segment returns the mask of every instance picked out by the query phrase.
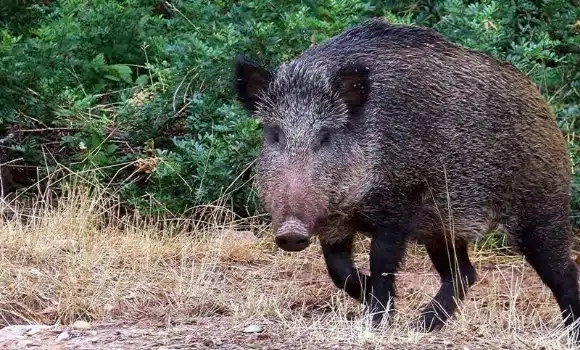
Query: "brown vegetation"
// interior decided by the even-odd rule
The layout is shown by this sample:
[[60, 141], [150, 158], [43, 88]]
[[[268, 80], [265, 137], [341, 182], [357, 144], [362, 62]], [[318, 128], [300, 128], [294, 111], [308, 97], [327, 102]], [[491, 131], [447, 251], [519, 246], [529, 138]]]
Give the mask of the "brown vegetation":
[[[102, 218], [115, 212], [118, 203], [103, 193], [90, 195], [78, 189], [70, 192], [52, 210], [39, 203], [35, 209], [20, 210], [12, 206], [25, 220], [12, 219], [3, 223], [0, 234], [0, 325], [35, 323], [60, 324], [61, 328], [31, 336], [44, 344], [56, 344], [58, 333], [78, 319], [92, 322], [94, 331], [70, 331], [73, 336], [61, 344], [83, 348], [107, 345], [129, 348], [154, 345], [162, 338], [164, 346], [203, 347], [246, 348], [252, 344], [259, 348], [417, 348], [564, 348], [568, 339], [561, 326], [559, 312], [551, 294], [521, 257], [501, 255], [472, 248], [471, 253], [480, 278], [456, 316], [442, 331], [429, 334], [418, 333], [408, 329], [407, 322], [438, 288], [438, 278], [422, 248], [411, 246], [403, 271], [398, 278], [400, 295], [397, 314], [393, 324], [371, 332], [369, 319], [362, 313], [359, 305], [333, 286], [327, 273], [317, 244], [300, 253], [286, 253], [276, 248], [267, 227], [254, 227], [260, 239], [250, 231], [240, 231], [241, 223], [222, 221], [225, 209], [217, 207], [211, 219], [183, 225], [184, 220], [167, 222], [162, 225], [141, 224], [142, 220], [118, 218], [105, 224]], [[366, 268], [368, 240], [361, 238], [357, 246], [357, 262]], [[245, 334], [242, 329], [251, 324], [260, 324], [264, 331], [259, 334]]]

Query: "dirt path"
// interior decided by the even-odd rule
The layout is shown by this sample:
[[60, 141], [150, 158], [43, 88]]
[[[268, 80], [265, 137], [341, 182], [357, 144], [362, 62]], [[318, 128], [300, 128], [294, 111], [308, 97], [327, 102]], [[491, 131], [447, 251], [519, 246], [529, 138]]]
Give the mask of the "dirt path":
[[[565, 349], [566, 338], [549, 330], [556, 328], [559, 321], [549, 293], [527, 265], [512, 265], [480, 264], [480, 280], [470, 294], [462, 314], [448, 326], [439, 331], [428, 334], [417, 333], [404, 328], [403, 322], [416, 312], [417, 295], [433, 291], [432, 283], [427, 284], [421, 260], [408, 261], [406, 271], [399, 276], [400, 303], [401, 317], [394, 326], [371, 332], [358, 315], [351, 320], [337, 316], [334, 311], [320, 310], [292, 320], [259, 318], [241, 320], [233, 316], [196, 317], [178, 322], [156, 321], [152, 320], [95, 322], [82, 329], [76, 329], [72, 326], [62, 326], [43, 329], [0, 341], [0, 349], [21, 349], [25, 348], [56, 349], [219, 349], [225, 350], [244, 349], [278, 350], [295, 349], [406, 349], [413, 350], [452, 349], [468, 350], [479, 349]], [[544, 328], [534, 328], [537, 322], [529, 323], [531, 319], [540, 319]], [[257, 326], [252, 332], [248, 332], [248, 326]]]
[[25, 348], [48, 349], [215, 349], [231, 350], [246, 349], [276, 350], [297, 349], [408, 349], [412, 350], [451, 349], [543, 349], [525, 343], [525, 335], [521, 335], [521, 341], [510, 341], [494, 338], [490, 339], [478, 334], [468, 334], [467, 332], [445, 331], [417, 337], [414, 339], [406, 334], [399, 337], [389, 336], [387, 344], [376, 344], [370, 339], [366, 342], [358, 337], [347, 336], [341, 341], [326, 341], [306, 332], [292, 333], [282, 325], [267, 321], [257, 322], [262, 330], [258, 333], [247, 334], [242, 330], [246, 327], [234, 323], [231, 318], [200, 318], [195, 324], [172, 327], [143, 323], [116, 322], [112, 323], [95, 323], [87, 330], [76, 330], [71, 327], [56, 327], [40, 331], [32, 335], [26, 335], [10, 340], [0, 341], [0, 349], [21, 349]]

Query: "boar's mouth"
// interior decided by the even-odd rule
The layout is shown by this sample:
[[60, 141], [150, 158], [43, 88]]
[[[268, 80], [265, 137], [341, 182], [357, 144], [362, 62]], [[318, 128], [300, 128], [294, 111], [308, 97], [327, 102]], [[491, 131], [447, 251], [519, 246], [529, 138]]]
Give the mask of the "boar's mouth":
[[287, 220], [280, 224], [276, 230], [275, 239], [276, 244], [282, 249], [286, 251], [294, 252], [303, 250], [310, 245], [311, 229], [301, 221], [295, 218]]

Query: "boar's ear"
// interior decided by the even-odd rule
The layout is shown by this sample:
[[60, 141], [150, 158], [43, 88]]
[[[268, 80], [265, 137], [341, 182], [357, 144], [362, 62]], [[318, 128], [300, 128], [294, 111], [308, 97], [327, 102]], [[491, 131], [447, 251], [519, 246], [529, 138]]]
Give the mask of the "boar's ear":
[[246, 109], [251, 112], [255, 111], [260, 92], [266, 89], [271, 78], [271, 73], [267, 70], [261, 67], [256, 63], [243, 56], [236, 56], [234, 62], [233, 90]]
[[370, 91], [369, 68], [360, 64], [350, 64], [340, 69], [337, 74], [335, 82], [335, 86], [343, 100], [346, 104], [351, 114], [356, 114], [364, 106]]

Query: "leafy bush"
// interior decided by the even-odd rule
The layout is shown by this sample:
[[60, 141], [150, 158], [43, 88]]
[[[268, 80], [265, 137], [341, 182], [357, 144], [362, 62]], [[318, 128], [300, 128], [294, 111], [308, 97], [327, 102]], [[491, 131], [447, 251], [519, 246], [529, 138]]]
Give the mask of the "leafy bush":
[[[93, 170], [99, 180], [117, 187], [129, 203], [141, 210], [181, 212], [189, 206], [229, 198], [237, 213], [248, 215], [261, 210], [251, 187], [254, 161], [257, 155], [261, 134], [258, 126], [234, 100], [231, 91], [231, 66], [234, 55], [244, 53], [272, 67], [297, 55], [312, 44], [316, 44], [369, 17], [383, 16], [392, 21], [433, 27], [455, 42], [511, 61], [537, 83], [554, 108], [560, 126], [568, 138], [575, 168], [580, 156], [575, 134], [580, 107], [580, 39], [580, 6], [572, 1], [412, 0], [393, 2], [343, 0], [294, 2], [259, 0], [175, 0], [168, 2], [156, 0], [52, 0], [37, 1], [20, 0], [0, 6], [0, 115], [1, 161], [19, 158], [18, 165], [36, 166], [40, 172], [51, 171], [59, 162], [75, 170]], [[574, 213], [580, 209], [580, 177], [575, 176]]]
[[521, 71], [527, 74], [537, 85], [544, 96], [548, 99], [557, 118], [558, 124], [566, 136], [573, 163], [574, 170], [572, 215], [577, 225], [580, 224], [580, 173], [577, 168], [580, 161], [580, 145], [575, 134], [580, 128], [576, 121], [580, 114], [580, 1], [575, 0], [545, 1], [482, 1], [446, 0], [444, 1], [426, 1], [414, 2], [410, 16], [409, 7], [399, 4], [395, 14], [403, 16], [409, 16], [414, 23], [435, 28], [449, 39], [466, 47], [481, 51], [511, 62]]

